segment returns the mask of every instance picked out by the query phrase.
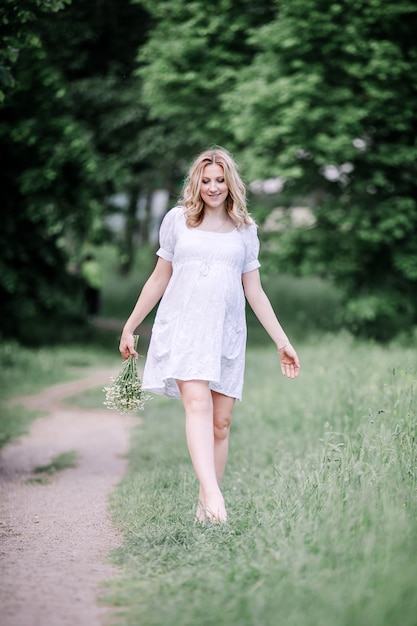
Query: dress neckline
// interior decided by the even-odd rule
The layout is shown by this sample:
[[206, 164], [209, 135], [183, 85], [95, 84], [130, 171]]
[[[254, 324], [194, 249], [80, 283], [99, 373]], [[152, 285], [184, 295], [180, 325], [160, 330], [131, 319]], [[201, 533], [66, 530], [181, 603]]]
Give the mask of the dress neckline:
[[183, 210], [184, 224], [186, 228], [190, 231], [196, 231], [201, 233], [205, 233], [213, 235], [228, 235], [233, 233], [238, 230], [237, 226], [235, 225], [233, 229], [230, 231], [225, 232], [213, 231], [205, 230], [201, 229], [198, 227], [191, 227], [187, 226], [185, 218], [185, 211], [183, 207], [181, 207]]
[[189, 228], [189, 230], [193, 230], [198, 232], [203, 233], [214, 235], [228, 235], [233, 233], [237, 230], [235, 226], [231, 231], [223, 232], [214, 231], [204, 230], [197, 227], [195, 228]]

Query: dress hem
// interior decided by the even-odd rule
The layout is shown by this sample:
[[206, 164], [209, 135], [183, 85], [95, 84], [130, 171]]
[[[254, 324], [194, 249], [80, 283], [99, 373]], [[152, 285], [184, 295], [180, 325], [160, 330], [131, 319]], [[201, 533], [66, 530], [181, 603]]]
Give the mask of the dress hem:
[[[172, 385], [166, 385], [163, 387], [158, 387], [144, 386], [142, 383], [142, 390], [157, 395], [164, 396], [177, 399], [182, 399], [180, 392], [175, 389]], [[212, 381], [208, 381], [202, 378], [187, 379], [190, 380], [200, 380], [208, 382], [210, 390], [215, 392], [232, 398], [238, 401], [241, 401], [243, 395], [230, 392], [220, 388], [219, 382]], [[170, 381], [177, 380], [174, 378], [169, 377], [165, 380]]]

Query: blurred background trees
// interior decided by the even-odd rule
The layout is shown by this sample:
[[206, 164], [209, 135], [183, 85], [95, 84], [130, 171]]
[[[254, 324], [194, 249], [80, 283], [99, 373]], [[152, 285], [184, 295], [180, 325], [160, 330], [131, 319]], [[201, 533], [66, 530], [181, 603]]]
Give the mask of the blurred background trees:
[[[251, 190], [250, 210], [261, 226], [265, 267], [272, 277], [284, 272], [322, 277], [335, 283], [344, 298], [344, 324], [357, 333], [385, 340], [417, 323], [417, 211], [416, 202], [417, 8], [412, 1], [398, 0], [300, 0], [282, 1], [222, 0], [209, 4], [196, 0], [131, 0], [72, 1], [5, 0], [0, 11], [2, 32], [0, 70], [3, 223], [0, 233], [0, 292], [3, 300], [0, 333], [26, 340], [42, 335], [42, 322], [84, 319], [83, 286], [78, 270], [85, 252], [114, 239], [115, 233], [107, 226], [109, 213], [121, 211], [123, 230], [117, 236], [118, 263], [125, 273], [131, 269], [138, 243], [148, 241], [153, 191], [166, 189], [169, 209], [175, 202], [188, 164], [196, 152], [216, 143], [233, 151]], [[301, 207], [309, 219], [296, 226], [293, 212]], [[123, 196], [122, 204], [110, 199]]]
[[317, 272], [334, 279], [343, 290], [346, 302], [346, 322], [356, 331], [382, 338], [415, 324], [417, 284], [417, 117], [415, 113], [417, 90], [417, 48], [414, 33], [417, 27], [417, 6], [413, 2], [373, 0], [330, 3], [318, 0], [293, 0], [280, 3], [276, 17], [251, 35], [258, 51], [251, 65], [240, 73], [238, 83], [227, 105], [238, 146], [242, 148], [245, 170], [253, 177], [281, 176], [286, 179], [290, 197], [308, 193], [316, 222], [311, 229], [286, 229], [277, 246], [277, 264], [290, 263], [295, 271]]
[[[63, 2], [7, 1], [2, 8], [2, 57], [3, 99], [0, 127], [0, 138], [4, 159], [1, 173], [3, 213], [0, 261], [2, 309], [1, 332], [30, 342], [49, 335], [52, 321], [59, 323], [63, 332], [65, 323], [80, 321], [85, 317], [83, 294], [84, 286], [77, 270], [86, 246], [98, 245], [106, 236], [103, 219], [107, 209], [106, 199], [113, 193], [122, 189], [129, 192], [137, 187], [139, 175], [144, 168], [137, 140], [144, 119], [136, 80], [133, 76], [136, 52], [145, 34], [145, 15], [142, 9], [127, 2], [75, 2], [66, 6]], [[130, 250], [132, 234], [128, 233], [123, 248]], [[122, 249], [121, 258], [128, 256]]]

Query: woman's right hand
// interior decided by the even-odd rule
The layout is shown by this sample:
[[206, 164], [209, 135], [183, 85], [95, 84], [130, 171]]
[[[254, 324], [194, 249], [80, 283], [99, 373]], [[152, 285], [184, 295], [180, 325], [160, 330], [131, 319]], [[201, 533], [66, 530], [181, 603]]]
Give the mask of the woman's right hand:
[[123, 331], [120, 341], [119, 346], [119, 350], [124, 360], [128, 359], [131, 355], [136, 359], [138, 358], [138, 354], [134, 347], [134, 337], [133, 333]]
[[287, 343], [285, 346], [281, 347], [278, 351], [279, 356], [281, 365], [281, 371], [283, 375], [293, 379], [298, 376], [300, 368], [300, 364], [298, 356], [295, 350], [291, 344]]

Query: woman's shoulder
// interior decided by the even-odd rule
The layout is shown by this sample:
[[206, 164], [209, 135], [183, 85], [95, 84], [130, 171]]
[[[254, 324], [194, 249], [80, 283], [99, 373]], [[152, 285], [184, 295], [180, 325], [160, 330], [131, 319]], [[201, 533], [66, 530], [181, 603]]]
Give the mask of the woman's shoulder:
[[174, 214], [184, 214], [185, 209], [184, 206], [180, 205], [176, 205], [170, 209], [169, 208], [169, 212], [171, 212]]
[[179, 205], [175, 205], [175, 206], [169, 209], [165, 215], [165, 219], [166, 218], [174, 220], [179, 218], [184, 217], [184, 212], [185, 210], [183, 206]]
[[184, 208], [180, 205], [176, 205], [168, 210], [165, 214], [163, 218], [162, 223], [164, 227], [171, 226], [184, 219]]
[[250, 216], [249, 217], [249, 223], [244, 224], [240, 226], [239, 230], [245, 238], [250, 237], [251, 237], [257, 234], [258, 227], [254, 219]]

